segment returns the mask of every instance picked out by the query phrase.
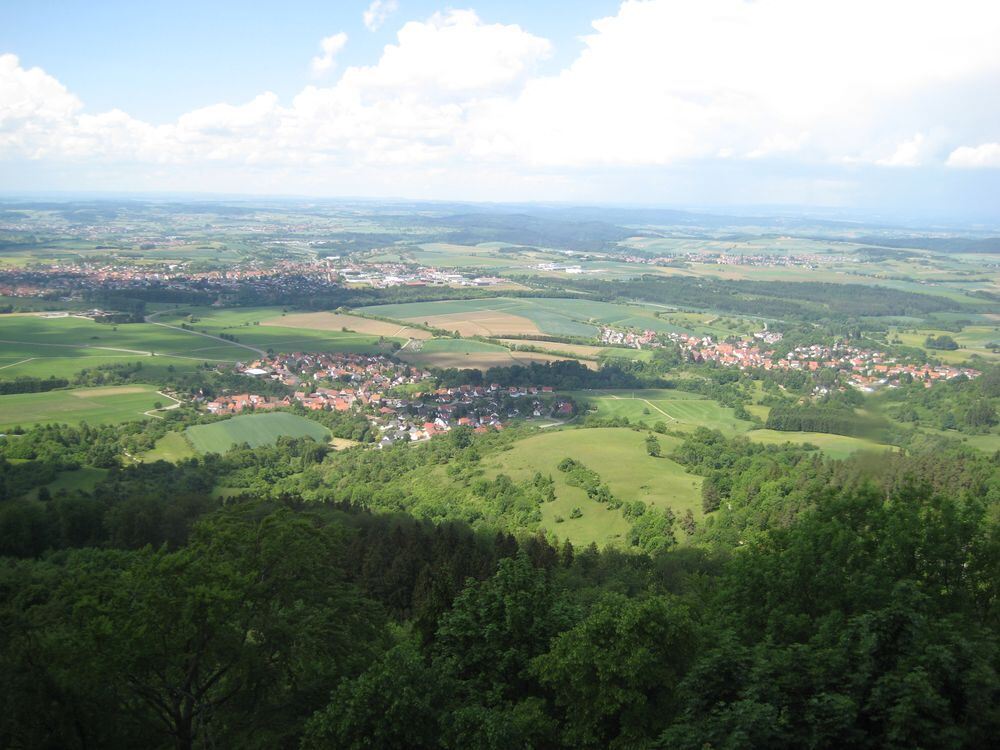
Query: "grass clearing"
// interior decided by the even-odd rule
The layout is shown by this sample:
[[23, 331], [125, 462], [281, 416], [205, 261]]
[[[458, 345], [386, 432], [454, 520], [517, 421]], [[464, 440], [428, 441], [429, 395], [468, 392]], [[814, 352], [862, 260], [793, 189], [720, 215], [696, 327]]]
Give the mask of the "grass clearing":
[[601, 418], [628, 418], [631, 423], [644, 422], [650, 425], [663, 421], [670, 429], [692, 430], [700, 426], [719, 430], [729, 435], [744, 432], [752, 428], [752, 423], [736, 418], [732, 410], [697, 394], [671, 389], [648, 389], [644, 390], [613, 390], [577, 391], [570, 394], [579, 401], [585, 401], [591, 409], [589, 413]]
[[192, 446], [182, 433], [171, 431], [158, 440], [153, 449], [139, 456], [145, 462], [153, 462], [159, 460], [175, 463], [183, 459], [192, 458], [197, 455]]
[[[56, 479], [45, 486], [52, 496], [64, 491], [70, 493], [77, 491], [89, 493], [93, 492], [97, 485], [106, 478], [108, 473], [107, 469], [89, 466], [84, 466], [78, 469], [61, 472], [57, 475]], [[38, 496], [38, 487], [26, 494], [26, 499], [37, 500]]]
[[866, 439], [825, 433], [805, 432], [788, 432], [765, 429], [749, 431], [746, 436], [753, 441], [769, 444], [778, 444], [791, 443], [800, 444], [809, 443], [816, 446], [826, 455], [831, 458], [838, 459], [846, 458], [859, 451], [873, 451], [898, 450], [893, 446], [887, 445]]
[[107, 424], [146, 419], [144, 412], [154, 409], [157, 401], [166, 406], [171, 401], [158, 394], [155, 387], [144, 385], [90, 388], [51, 391], [44, 393], [16, 394], [0, 396], [0, 429], [9, 429], [18, 425], [23, 427], [44, 423], [56, 423], [77, 424], [84, 422], [95, 424]]
[[[568, 538], [574, 545], [622, 543], [630, 525], [618, 509], [613, 510], [588, 498], [581, 488], [567, 485], [565, 474], [557, 469], [559, 462], [568, 457], [578, 460], [600, 475], [616, 496], [625, 501], [641, 500], [649, 506], [670, 507], [679, 517], [689, 508], [697, 519], [701, 516], [701, 478], [687, 473], [682, 466], [666, 457], [655, 458], [648, 455], [645, 448], [646, 433], [625, 428], [587, 428], [557, 430], [528, 437], [515, 443], [512, 449], [483, 459], [483, 468], [492, 476], [503, 472], [516, 480], [530, 479], [537, 471], [554, 479], [557, 500], [542, 505], [543, 527], [563, 538]], [[677, 438], [658, 436], [663, 451], [666, 455], [681, 442]], [[583, 512], [580, 518], [572, 519], [569, 514], [577, 506]], [[565, 521], [557, 523], [556, 516], [561, 516]]]
[[300, 416], [283, 412], [276, 412], [264, 414], [240, 415], [215, 423], [188, 427], [184, 434], [198, 453], [224, 453], [235, 445], [247, 443], [252, 447], [274, 444], [280, 436], [299, 437], [309, 436], [320, 442], [325, 443], [329, 440], [330, 434], [328, 429], [318, 423]]

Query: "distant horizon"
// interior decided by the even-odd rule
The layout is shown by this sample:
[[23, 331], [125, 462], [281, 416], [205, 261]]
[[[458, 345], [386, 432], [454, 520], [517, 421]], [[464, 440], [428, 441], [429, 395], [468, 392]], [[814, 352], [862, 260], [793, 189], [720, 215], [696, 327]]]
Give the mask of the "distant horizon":
[[424, 204], [431, 206], [463, 206], [501, 209], [534, 208], [640, 211], [659, 211], [724, 218], [814, 220], [856, 225], [860, 228], [882, 228], [901, 231], [940, 231], [1000, 234], [1000, 216], [969, 216], [942, 214], [920, 218], [911, 214], [839, 206], [748, 204], [699, 204], [556, 200], [480, 200], [412, 197], [404, 196], [277, 194], [224, 192], [168, 191], [54, 190], [18, 191], [0, 189], [0, 204], [38, 201], [69, 202], [82, 201], [191, 202], [209, 205], [216, 203], [255, 203], [270, 202], [294, 204], [312, 202], [334, 204], [356, 203], [393, 205]]

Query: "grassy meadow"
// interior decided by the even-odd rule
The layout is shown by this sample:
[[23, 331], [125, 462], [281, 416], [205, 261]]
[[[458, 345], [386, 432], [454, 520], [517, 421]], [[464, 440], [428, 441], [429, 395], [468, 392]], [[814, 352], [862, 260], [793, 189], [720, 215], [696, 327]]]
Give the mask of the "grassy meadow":
[[[107, 469], [89, 466], [85, 466], [78, 469], [60, 472], [54, 480], [45, 486], [51, 495], [64, 491], [70, 493], [80, 491], [89, 493], [93, 491], [98, 483], [104, 480], [108, 473]], [[37, 500], [38, 492], [38, 487], [27, 494], [27, 499]]]
[[172, 401], [158, 394], [155, 387], [146, 385], [119, 386], [58, 390], [41, 393], [17, 394], [0, 396], [0, 429], [8, 430], [13, 427], [47, 423], [78, 424], [84, 422], [92, 424], [106, 424], [145, 419], [144, 412], [154, 409], [157, 402], [166, 405]]
[[[295, 320], [295, 315], [291, 316], [293, 324], [289, 324], [287, 315], [283, 316], [281, 308], [270, 307], [226, 309], [184, 307], [156, 314], [155, 322], [171, 326], [189, 325], [193, 331], [179, 331], [191, 337], [202, 333], [200, 346], [209, 351], [228, 344], [204, 337], [225, 335], [235, 337], [241, 361], [254, 354], [251, 350], [272, 350], [276, 352], [315, 351], [340, 352], [388, 352], [388, 344], [380, 344], [380, 335], [368, 333], [342, 331], [340, 326], [333, 328], [326, 326], [313, 327], [308, 320]], [[408, 336], [401, 332], [394, 340], [404, 344]]]
[[20, 376], [46, 377], [51, 376], [68, 377], [82, 369], [111, 363], [142, 362], [144, 367], [163, 369], [172, 366], [176, 369], [192, 369], [206, 362], [234, 362], [247, 358], [248, 350], [227, 342], [193, 336], [188, 332], [145, 323], [109, 325], [74, 316], [51, 317], [34, 315], [0, 316], [0, 378], [11, 379]]
[[190, 443], [181, 432], [171, 431], [158, 440], [153, 449], [142, 454], [140, 458], [145, 462], [150, 462], [161, 460], [173, 463], [187, 458], [191, 458], [197, 455]]
[[643, 421], [650, 425], [663, 421], [671, 429], [687, 430], [702, 426], [732, 434], [744, 432], [754, 426], [750, 422], [735, 418], [733, 410], [697, 394], [671, 389], [647, 389], [641, 390], [601, 391], [577, 391], [570, 394], [575, 399], [588, 405], [588, 414], [601, 418], [627, 418], [632, 422]]
[[769, 444], [781, 444], [788, 443], [803, 444], [807, 443], [818, 447], [822, 453], [831, 458], [838, 459], [843, 459], [859, 451], [874, 451], [897, 450], [895, 447], [862, 438], [823, 433], [807, 432], [789, 432], [766, 429], [749, 431], [746, 436], [753, 441]]
[[[701, 477], [686, 473], [683, 467], [665, 456], [680, 442], [677, 438], [658, 436], [665, 457], [654, 458], [647, 454], [644, 441], [647, 433], [626, 428], [558, 429], [531, 436], [515, 443], [510, 450], [483, 459], [483, 468], [490, 475], [504, 473], [516, 480], [530, 479], [537, 472], [552, 477], [555, 483], [556, 500], [542, 505], [543, 525], [547, 530], [578, 545], [593, 542], [602, 545], [621, 541], [631, 525], [620, 512], [588, 498], [584, 490], [566, 483], [566, 475], [556, 467], [567, 456], [581, 462], [598, 474], [616, 496], [625, 501], [641, 500], [649, 506], [672, 509], [679, 517], [689, 508], [698, 519], [701, 515]], [[570, 518], [572, 510], [578, 506], [582, 513], [580, 518]]]
[[184, 434], [195, 450], [201, 453], [224, 453], [235, 445], [247, 443], [252, 447], [273, 444], [281, 436], [298, 437], [311, 437], [319, 442], [326, 443], [330, 436], [329, 430], [318, 423], [300, 416], [283, 412], [261, 414], [239, 415], [219, 422], [188, 427]]

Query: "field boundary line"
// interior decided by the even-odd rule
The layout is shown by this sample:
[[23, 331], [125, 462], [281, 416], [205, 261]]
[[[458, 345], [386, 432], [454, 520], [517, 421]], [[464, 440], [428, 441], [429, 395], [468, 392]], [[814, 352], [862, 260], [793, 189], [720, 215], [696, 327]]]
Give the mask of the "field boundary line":
[[92, 349], [108, 351], [114, 351], [145, 355], [149, 356], [152, 352], [116, 347], [111, 347], [86, 344], [67, 344], [43, 342], [30, 342], [2, 339], [0, 339], [0, 343], [21, 344], [36, 346], [43, 346], [60, 348], [83, 349]]
[[26, 363], [38, 358], [32, 357], [20, 361], [5, 365], [0, 366], [0, 370]]
[[671, 415], [662, 409], [651, 402], [645, 399], [640, 399], [654, 409], [655, 409], [665, 416], [673, 421], [680, 421], [679, 419]]
[[235, 341], [230, 341], [214, 335], [197, 331], [185, 329], [180, 327], [158, 322], [151, 320], [152, 316], [148, 316], [145, 321], [149, 324], [159, 326], [169, 329], [180, 331], [186, 333], [204, 337], [249, 350], [254, 352], [263, 357], [267, 356], [266, 351], [252, 346]]

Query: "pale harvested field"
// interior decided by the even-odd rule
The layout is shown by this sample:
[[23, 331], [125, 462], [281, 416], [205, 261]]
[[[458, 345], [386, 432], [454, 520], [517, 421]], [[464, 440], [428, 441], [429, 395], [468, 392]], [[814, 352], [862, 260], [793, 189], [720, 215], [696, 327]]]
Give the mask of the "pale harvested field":
[[574, 354], [583, 357], [599, 357], [601, 352], [608, 347], [578, 344], [574, 344], [527, 339], [500, 339], [501, 342], [508, 346], [529, 345], [555, 352], [564, 352], [568, 354]]
[[[416, 366], [427, 367], [487, 370], [492, 367], [501, 367], [517, 365], [526, 365], [536, 361], [540, 363], [563, 360], [567, 358], [547, 354], [510, 352], [479, 352], [466, 354], [459, 352], [436, 352], [432, 353], [412, 352], [400, 352], [397, 357]], [[591, 369], [598, 368], [595, 362], [580, 362]]]
[[343, 438], [333, 437], [329, 439], [329, 444], [336, 450], [342, 450], [360, 445], [360, 443], [356, 441]]
[[480, 336], [493, 337], [514, 334], [534, 334], [542, 333], [534, 322], [521, 316], [495, 311], [486, 310], [482, 311], [472, 311], [414, 318], [408, 318], [414, 322], [425, 323], [430, 326], [449, 331], [458, 331], [463, 337]]
[[97, 398], [109, 396], [143, 393], [147, 393], [150, 389], [149, 386], [141, 385], [135, 386], [112, 386], [100, 388], [75, 389], [67, 392], [77, 398]]
[[426, 339], [431, 338], [432, 334], [421, 329], [352, 315], [327, 312], [291, 314], [263, 321], [261, 325], [291, 328], [299, 328], [328, 331], [340, 331], [344, 328], [362, 334], [404, 338]]

